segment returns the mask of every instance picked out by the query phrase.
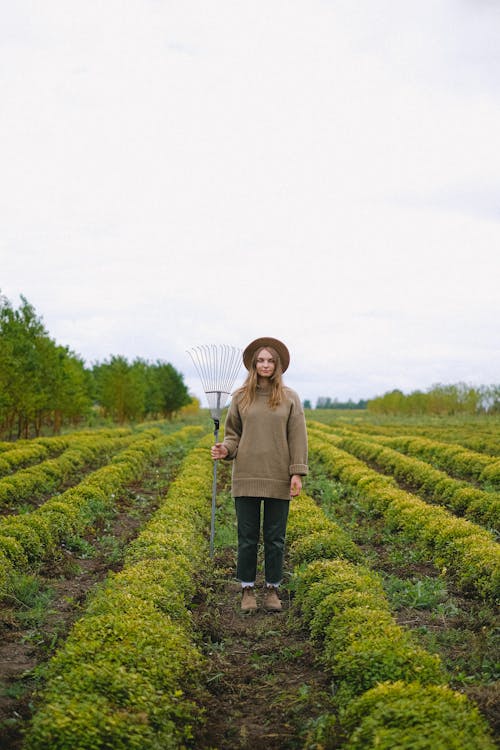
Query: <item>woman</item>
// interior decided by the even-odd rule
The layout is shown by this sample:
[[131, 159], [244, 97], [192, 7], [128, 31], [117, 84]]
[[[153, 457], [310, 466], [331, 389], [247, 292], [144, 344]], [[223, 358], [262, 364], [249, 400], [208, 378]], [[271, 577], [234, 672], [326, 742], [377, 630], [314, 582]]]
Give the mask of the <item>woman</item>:
[[285, 537], [290, 499], [298, 495], [302, 487], [301, 477], [307, 474], [307, 436], [303, 409], [298, 395], [282, 383], [282, 374], [288, 368], [290, 356], [287, 347], [277, 339], [266, 337], [251, 342], [244, 351], [243, 359], [248, 375], [242, 387], [235, 392], [226, 418], [224, 441], [211, 447], [211, 458], [234, 460], [232, 475], [232, 494], [235, 499], [238, 533], [237, 578], [241, 581], [242, 593], [241, 608], [244, 613], [257, 610], [255, 587], [261, 508], [263, 503], [263, 529], [266, 588], [263, 607], [270, 611], [280, 611], [282, 606], [277, 592], [282, 578]]

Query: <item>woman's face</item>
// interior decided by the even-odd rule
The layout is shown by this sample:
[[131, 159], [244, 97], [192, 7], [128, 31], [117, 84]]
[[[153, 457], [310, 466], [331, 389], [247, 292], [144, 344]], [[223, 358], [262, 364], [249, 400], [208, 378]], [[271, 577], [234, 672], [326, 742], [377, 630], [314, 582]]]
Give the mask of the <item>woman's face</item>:
[[275, 360], [272, 354], [268, 350], [264, 348], [258, 353], [256, 361], [256, 368], [257, 374], [259, 378], [270, 378], [273, 374], [275, 370], [276, 365]]

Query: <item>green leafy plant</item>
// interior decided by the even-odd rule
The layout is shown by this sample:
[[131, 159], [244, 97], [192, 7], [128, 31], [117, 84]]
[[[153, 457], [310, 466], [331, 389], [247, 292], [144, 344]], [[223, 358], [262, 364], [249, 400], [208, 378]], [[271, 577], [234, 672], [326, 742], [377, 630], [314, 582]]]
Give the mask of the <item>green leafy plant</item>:
[[399, 609], [403, 607], [413, 607], [419, 609], [431, 609], [444, 602], [448, 596], [446, 585], [442, 578], [434, 578], [427, 576], [420, 579], [414, 578], [410, 580], [404, 580], [392, 575], [385, 575], [383, 579], [384, 588], [394, 609]]
[[91, 600], [86, 613], [75, 625], [66, 642], [49, 664], [46, 687], [26, 740], [28, 750], [101, 747], [149, 749], [184, 747], [193, 735], [193, 726], [202, 721], [203, 712], [192, 698], [200, 692], [204, 660], [194, 637], [189, 603], [195, 591], [194, 573], [207, 564], [211, 461], [205, 440], [201, 447], [191, 450], [160, 507], [136, 539], [128, 546], [123, 571], [110, 575]]

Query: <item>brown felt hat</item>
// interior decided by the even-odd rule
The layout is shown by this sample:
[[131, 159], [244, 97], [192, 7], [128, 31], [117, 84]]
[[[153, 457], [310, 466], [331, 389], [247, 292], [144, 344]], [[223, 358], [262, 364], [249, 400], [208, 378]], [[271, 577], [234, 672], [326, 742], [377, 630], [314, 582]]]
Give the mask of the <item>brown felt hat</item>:
[[287, 347], [280, 340], [270, 337], [261, 337], [251, 342], [245, 349], [243, 353], [243, 362], [247, 370], [249, 370], [251, 366], [253, 356], [255, 352], [263, 348], [270, 347], [274, 349], [279, 354], [283, 373], [287, 370], [290, 360], [290, 355]]

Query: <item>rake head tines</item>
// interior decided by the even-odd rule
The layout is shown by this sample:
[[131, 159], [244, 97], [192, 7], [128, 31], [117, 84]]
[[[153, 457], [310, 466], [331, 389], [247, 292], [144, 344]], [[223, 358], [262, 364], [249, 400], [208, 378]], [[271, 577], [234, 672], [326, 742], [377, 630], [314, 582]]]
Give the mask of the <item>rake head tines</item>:
[[242, 363], [241, 352], [239, 348], [221, 344], [213, 345], [200, 345], [187, 351], [190, 356], [201, 380], [204, 391], [206, 395], [210, 412], [213, 419], [219, 420], [223, 409], [226, 404]]

